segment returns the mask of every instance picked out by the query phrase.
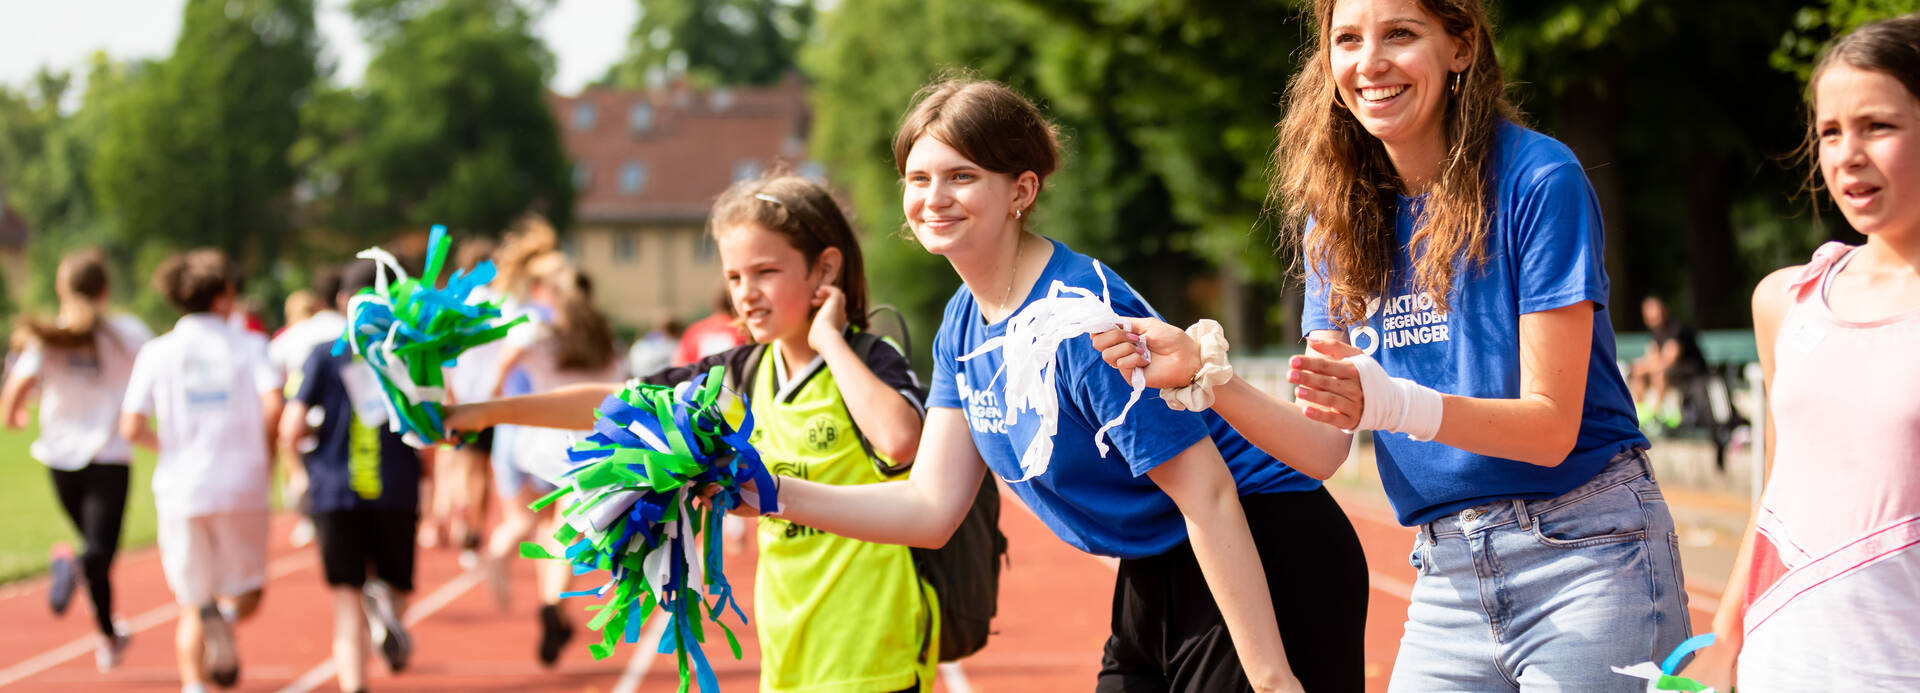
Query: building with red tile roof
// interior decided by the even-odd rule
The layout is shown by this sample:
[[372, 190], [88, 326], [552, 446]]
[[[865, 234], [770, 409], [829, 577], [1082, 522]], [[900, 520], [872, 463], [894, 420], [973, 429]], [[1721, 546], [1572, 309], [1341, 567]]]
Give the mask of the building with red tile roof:
[[591, 87], [576, 96], [549, 96], [566, 150], [573, 163], [577, 191], [574, 228], [566, 242], [567, 250], [594, 280], [598, 301], [613, 320], [644, 330], [664, 320], [677, 318], [684, 324], [705, 315], [723, 284], [713, 242], [704, 233], [706, 214], [714, 198], [733, 182], [780, 166], [817, 179], [823, 176], [819, 166], [805, 159], [810, 117], [803, 80], [796, 75], [775, 86], [698, 89], [681, 81], [647, 91]]

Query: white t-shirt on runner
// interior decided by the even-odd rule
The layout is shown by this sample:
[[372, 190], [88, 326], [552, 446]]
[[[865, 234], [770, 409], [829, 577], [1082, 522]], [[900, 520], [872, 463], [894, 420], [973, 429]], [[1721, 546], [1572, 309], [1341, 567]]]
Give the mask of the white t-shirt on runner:
[[[592, 370], [561, 369], [558, 364], [559, 336], [552, 326], [540, 323], [530, 323], [514, 328], [505, 340], [509, 346], [527, 350], [518, 365], [526, 371], [534, 394], [583, 383], [620, 383], [628, 377], [627, 365], [617, 349], [604, 367]], [[525, 427], [514, 439], [515, 448], [511, 459], [518, 468], [552, 483], [574, 465], [567, 455], [568, 447], [592, 434], [591, 430], [570, 431], [559, 429]]]
[[345, 330], [345, 317], [335, 310], [323, 310], [302, 321], [289, 326], [268, 343], [268, 358], [284, 382], [303, 372], [306, 361], [316, 346], [325, 343], [330, 343], [342, 337]]
[[282, 384], [267, 357], [266, 342], [260, 335], [231, 327], [216, 314], [198, 313], [181, 317], [172, 331], [151, 341], [137, 354], [123, 410], [152, 416], [160, 444], [159, 461], [152, 478], [156, 509], [162, 517], [179, 518], [267, 509], [270, 472], [262, 394], [279, 390]]
[[30, 455], [50, 468], [66, 471], [80, 470], [93, 462], [124, 464], [131, 458], [131, 445], [118, 434], [118, 417], [136, 353], [153, 335], [141, 321], [126, 314], [103, 315], [96, 329], [94, 350], [48, 348], [36, 342], [26, 345], [14, 366], [12, 378], [39, 376], [41, 390], [39, 416], [41, 434], [30, 446]]

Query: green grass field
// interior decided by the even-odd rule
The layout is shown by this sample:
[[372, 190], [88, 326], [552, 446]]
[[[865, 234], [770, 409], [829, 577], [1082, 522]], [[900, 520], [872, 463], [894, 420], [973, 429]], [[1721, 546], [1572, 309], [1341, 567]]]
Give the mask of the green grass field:
[[[60, 507], [47, 468], [29, 456], [28, 447], [37, 435], [37, 427], [21, 430], [0, 430], [0, 528], [0, 584], [43, 573], [48, 563], [48, 550], [56, 541], [65, 541], [79, 550], [79, 535]], [[149, 545], [154, 541], [156, 524], [150, 480], [156, 462], [153, 454], [141, 450], [135, 457], [130, 483], [128, 506], [121, 541], [122, 550]]]

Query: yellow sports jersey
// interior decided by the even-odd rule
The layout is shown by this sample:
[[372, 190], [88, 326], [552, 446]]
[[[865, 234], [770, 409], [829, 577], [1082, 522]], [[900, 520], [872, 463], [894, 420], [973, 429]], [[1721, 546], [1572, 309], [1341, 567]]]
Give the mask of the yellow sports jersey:
[[[938, 632], [932, 590], [918, 578], [908, 547], [857, 541], [781, 519], [762, 517], [759, 521], [759, 548], [754, 609], [762, 660], [761, 691], [785, 693], [883, 693], [916, 687], [930, 691], [936, 662], [937, 642], [929, 642]], [[870, 484], [905, 478], [884, 476], [859, 440], [835, 380], [819, 358], [795, 374], [785, 368], [776, 346], [765, 349], [749, 396], [756, 424], [750, 438], [774, 474], [836, 485]], [[886, 355], [904, 363], [895, 352]]]

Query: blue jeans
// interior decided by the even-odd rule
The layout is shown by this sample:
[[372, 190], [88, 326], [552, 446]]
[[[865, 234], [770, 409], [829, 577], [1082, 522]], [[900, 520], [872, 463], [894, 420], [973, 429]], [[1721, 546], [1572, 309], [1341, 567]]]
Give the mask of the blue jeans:
[[1421, 526], [1410, 561], [1418, 572], [1405, 629], [1389, 689], [1395, 693], [1435, 691], [1556, 691], [1640, 693], [1647, 682], [1612, 672], [1609, 667], [1659, 661], [1691, 633], [1673, 520], [1648, 467], [1644, 449], [1617, 456], [1591, 480], [1558, 498], [1531, 501], [1507, 500], [1477, 506]]

